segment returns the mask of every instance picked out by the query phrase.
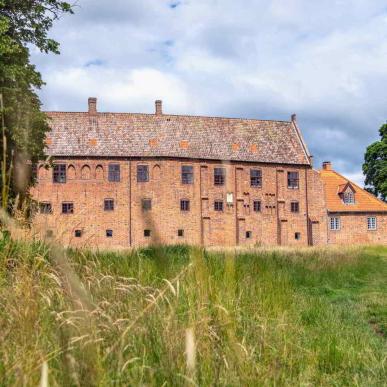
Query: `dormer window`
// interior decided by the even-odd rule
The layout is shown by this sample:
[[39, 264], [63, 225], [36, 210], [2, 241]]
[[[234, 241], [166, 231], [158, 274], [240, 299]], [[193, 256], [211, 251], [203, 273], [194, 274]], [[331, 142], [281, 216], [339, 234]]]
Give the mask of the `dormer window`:
[[343, 200], [344, 204], [354, 204], [355, 202], [354, 193], [352, 191], [348, 191], [343, 194]]

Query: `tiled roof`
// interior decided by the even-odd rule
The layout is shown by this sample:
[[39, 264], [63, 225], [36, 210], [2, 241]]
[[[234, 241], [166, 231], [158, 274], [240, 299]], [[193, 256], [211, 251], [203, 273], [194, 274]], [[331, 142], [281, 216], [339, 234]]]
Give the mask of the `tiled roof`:
[[64, 112], [47, 112], [52, 130], [46, 137], [47, 155], [58, 156], [151, 157], [174, 157], [221, 160], [247, 161], [309, 165], [308, 152], [295, 121], [271, 121], [259, 120], [160, 114]]
[[[329, 212], [387, 212], [387, 204], [378, 199], [373, 195], [358, 186], [333, 170], [323, 170], [318, 171], [321, 177], [324, 185], [327, 208]], [[355, 190], [355, 204], [344, 204], [339, 194], [340, 188], [347, 186], [348, 182]]]

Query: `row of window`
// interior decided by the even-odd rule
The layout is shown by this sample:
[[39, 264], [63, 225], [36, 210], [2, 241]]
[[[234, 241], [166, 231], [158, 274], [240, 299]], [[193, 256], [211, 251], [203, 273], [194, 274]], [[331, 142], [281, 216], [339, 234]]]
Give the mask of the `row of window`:
[[[55, 164], [53, 170], [53, 183], [66, 183], [66, 164]], [[194, 178], [193, 166], [189, 165], [183, 165], [181, 168], [181, 180], [182, 184], [193, 184]], [[214, 186], [221, 186], [225, 185], [226, 177], [226, 169], [222, 167], [214, 168]], [[120, 164], [109, 164], [108, 169], [108, 180], [111, 182], [120, 182]], [[262, 171], [259, 169], [250, 169], [250, 185], [253, 187], [262, 187]], [[149, 165], [137, 165], [137, 182], [149, 182]], [[299, 177], [298, 172], [288, 172], [287, 177], [287, 186], [291, 189], [297, 189], [299, 186]]]
[[[330, 229], [330, 230], [337, 231], [341, 229], [341, 221], [340, 217], [330, 217], [330, 223], [329, 221]], [[377, 221], [376, 217], [367, 217], [367, 229], [370, 230], [376, 230], [377, 228]]]
[[[49, 202], [39, 202], [40, 213], [45, 214], [52, 214], [52, 204]], [[74, 202], [62, 202], [62, 214], [74, 214]], [[114, 199], [104, 199], [104, 211], [114, 211]], [[180, 210], [185, 212], [186, 211], [190, 211], [190, 200], [186, 199], [180, 199]], [[142, 199], [142, 210], [147, 211], [152, 209], [152, 199]], [[214, 211], [224, 211], [224, 204], [223, 200], [214, 200]], [[261, 200], [253, 200], [253, 208], [254, 212], [261, 212]], [[295, 213], [299, 213], [299, 202], [291, 202], [290, 205], [291, 212]]]

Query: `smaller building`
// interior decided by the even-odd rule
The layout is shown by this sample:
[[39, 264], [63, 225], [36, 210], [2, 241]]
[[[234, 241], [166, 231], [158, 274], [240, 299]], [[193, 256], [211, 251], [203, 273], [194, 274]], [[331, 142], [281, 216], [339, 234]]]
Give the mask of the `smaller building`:
[[330, 244], [387, 244], [387, 204], [378, 199], [373, 195], [358, 186], [333, 170], [330, 162], [324, 162], [322, 170], [318, 172], [323, 182], [328, 218], [327, 242]]

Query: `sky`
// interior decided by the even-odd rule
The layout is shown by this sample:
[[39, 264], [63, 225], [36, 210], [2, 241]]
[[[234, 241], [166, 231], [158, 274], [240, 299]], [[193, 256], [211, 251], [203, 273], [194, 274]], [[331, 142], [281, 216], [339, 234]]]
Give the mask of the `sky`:
[[292, 113], [297, 113], [297, 120], [318, 169], [324, 160], [330, 160], [335, 170], [363, 185], [361, 168], [366, 147], [378, 138], [378, 129], [387, 119], [387, 3], [382, 0], [152, 0], [78, 0], [74, 8], [75, 14], [63, 16], [50, 31], [50, 37], [60, 42], [60, 55], [44, 54], [32, 48], [32, 61], [40, 72], [46, 84], [39, 92], [45, 110], [86, 111], [88, 96], [98, 97], [98, 111], [154, 113], [154, 100], [162, 98], [164, 112], [174, 114], [187, 114], [281, 120], [289, 120]]

